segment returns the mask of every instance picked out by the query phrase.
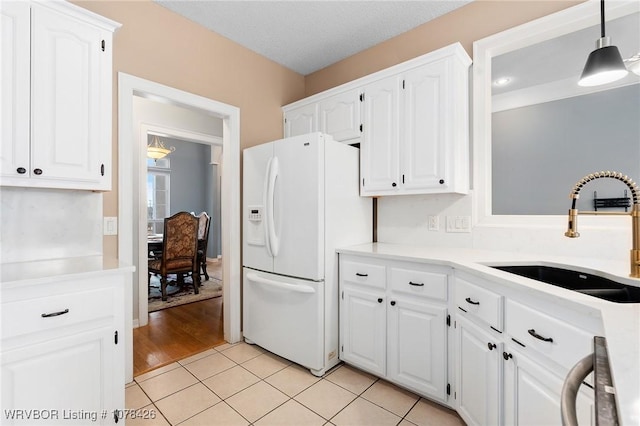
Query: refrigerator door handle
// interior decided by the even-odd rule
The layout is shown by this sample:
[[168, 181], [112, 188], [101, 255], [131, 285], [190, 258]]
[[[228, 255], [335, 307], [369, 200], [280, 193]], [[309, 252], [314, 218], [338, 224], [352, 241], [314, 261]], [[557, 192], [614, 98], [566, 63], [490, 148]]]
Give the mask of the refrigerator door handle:
[[284, 290], [301, 293], [305, 293], [310, 294], [315, 293], [315, 289], [313, 287], [304, 285], [295, 285], [276, 281], [268, 279], [261, 277], [254, 273], [248, 273], [247, 277], [250, 281], [265, 285]]
[[265, 238], [265, 246], [269, 257], [274, 257], [271, 248], [269, 226], [269, 215], [270, 215], [268, 202], [269, 198], [269, 186], [270, 178], [272, 171], [272, 165], [273, 157], [271, 157], [267, 164], [264, 182], [263, 195], [263, 206], [265, 206], [264, 217], [264, 227], [263, 227]]
[[268, 237], [267, 239], [270, 251], [273, 257], [277, 257], [279, 250], [279, 240], [275, 228], [274, 212], [275, 196], [275, 187], [279, 172], [279, 163], [277, 157], [273, 157], [270, 162], [269, 169], [269, 177], [267, 191], [267, 229]]

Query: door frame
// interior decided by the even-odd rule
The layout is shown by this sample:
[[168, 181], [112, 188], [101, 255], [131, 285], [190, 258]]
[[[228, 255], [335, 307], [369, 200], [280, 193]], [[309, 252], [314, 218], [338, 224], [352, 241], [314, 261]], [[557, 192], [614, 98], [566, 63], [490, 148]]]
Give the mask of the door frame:
[[[241, 340], [241, 287], [240, 166], [240, 111], [237, 107], [124, 73], [118, 72], [118, 211], [119, 222], [118, 243], [118, 259], [126, 264], [138, 266], [140, 247], [146, 244], [146, 216], [139, 213], [145, 210], [146, 200], [141, 199], [139, 188], [146, 183], [146, 157], [143, 146], [135, 142], [133, 125], [133, 96], [139, 96], [173, 104], [187, 108], [201, 110], [223, 120], [223, 124], [221, 178], [221, 207], [223, 291], [223, 305], [224, 337], [230, 344]], [[126, 382], [133, 381], [133, 291], [133, 290], [126, 292], [125, 322]], [[143, 308], [139, 312], [138, 325], [148, 324], [146, 299]]]

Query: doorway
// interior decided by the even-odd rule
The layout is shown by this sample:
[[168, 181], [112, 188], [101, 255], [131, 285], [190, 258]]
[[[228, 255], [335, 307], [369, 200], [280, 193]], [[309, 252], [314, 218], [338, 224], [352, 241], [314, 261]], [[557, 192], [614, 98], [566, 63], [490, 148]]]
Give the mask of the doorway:
[[223, 271], [224, 337], [227, 342], [234, 343], [241, 339], [240, 304], [240, 280], [241, 273], [240, 246], [240, 172], [239, 108], [120, 72], [118, 76], [118, 177], [118, 216], [120, 220], [118, 238], [118, 257], [122, 262], [136, 266], [138, 273], [134, 274], [131, 285], [132, 291], [126, 293], [125, 321], [126, 381], [133, 381], [133, 355], [132, 330], [134, 326], [145, 325], [148, 321], [146, 299], [140, 304], [141, 287], [146, 297], [146, 278], [141, 282], [138, 275], [141, 268], [146, 266], [146, 255], [142, 260], [140, 247], [146, 246], [146, 215], [141, 214], [146, 208], [146, 200], [140, 197], [140, 187], [146, 183], [146, 145], [139, 144], [135, 134], [133, 119], [133, 97], [138, 96], [170, 104], [202, 111], [222, 120], [222, 139], [223, 151], [222, 155], [221, 188], [222, 267]]

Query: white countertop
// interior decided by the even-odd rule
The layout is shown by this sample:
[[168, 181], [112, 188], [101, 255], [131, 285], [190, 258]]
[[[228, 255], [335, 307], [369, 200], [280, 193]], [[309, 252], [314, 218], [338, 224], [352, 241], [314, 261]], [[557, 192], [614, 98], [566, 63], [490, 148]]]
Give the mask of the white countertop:
[[117, 274], [130, 273], [135, 271], [135, 267], [125, 264], [114, 258], [99, 256], [86, 256], [81, 257], [21, 262], [0, 264], [0, 283], [3, 289], [16, 286], [40, 284], [66, 277], [77, 277], [81, 275], [89, 278], [94, 275]]
[[512, 265], [519, 264], [544, 265], [577, 270], [602, 276], [626, 284], [640, 287], [640, 279], [629, 278], [629, 263], [597, 259], [566, 257], [484, 250], [448, 248], [378, 243], [374, 243], [337, 249], [338, 253], [369, 256], [374, 255], [389, 259], [443, 265], [466, 271], [506, 286], [516, 286], [519, 291], [530, 292], [542, 297], [552, 297], [555, 303], [566, 304], [574, 309], [590, 312], [598, 311], [602, 319], [616, 395], [621, 425], [640, 425], [640, 303], [614, 303], [550, 285], [541, 286], [536, 281], [491, 268], [487, 265]]

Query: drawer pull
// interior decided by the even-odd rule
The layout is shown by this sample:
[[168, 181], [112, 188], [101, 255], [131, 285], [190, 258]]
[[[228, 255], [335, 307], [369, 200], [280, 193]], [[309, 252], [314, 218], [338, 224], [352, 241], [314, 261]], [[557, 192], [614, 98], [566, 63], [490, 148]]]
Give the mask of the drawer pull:
[[528, 332], [529, 334], [537, 339], [547, 342], [553, 342], [553, 339], [551, 338], [544, 337], [536, 333], [534, 329], [529, 329]]
[[377, 299], [378, 303], [382, 303], [383, 301], [383, 299], [381, 298], [379, 298]]
[[508, 360], [512, 358], [513, 358], [513, 357], [511, 353], [503, 352], [503, 356], [504, 360]]
[[368, 277], [368, 274], [356, 273], [355, 275], [359, 277]]
[[66, 310], [50, 313], [45, 313], [41, 314], [41, 317], [45, 318], [54, 317], [62, 315], [69, 313], [69, 309], [64, 309]]
[[420, 286], [418, 287], [424, 286], [424, 283], [419, 283], [411, 282], [410, 280], [409, 285], [416, 286]]
[[474, 305], [478, 305], [481, 303], [478, 301], [474, 301], [469, 297], [468, 297], [465, 299], [467, 303]]
[[392, 301], [390, 302], [391, 306], [395, 306], [396, 305], [396, 301]]
[[492, 343], [493, 342], [488, 342], [488, 349], [491, 350], [492, 350], [497, 347], [496, 344]]

